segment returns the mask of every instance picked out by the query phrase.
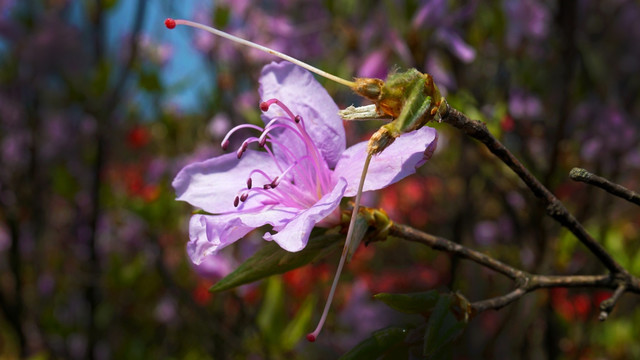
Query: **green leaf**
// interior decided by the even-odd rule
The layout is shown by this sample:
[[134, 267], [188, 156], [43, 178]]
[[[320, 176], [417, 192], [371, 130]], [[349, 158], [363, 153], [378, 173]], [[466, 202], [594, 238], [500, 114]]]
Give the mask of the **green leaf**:
[[458, 321], [452, 310], [452, 297], [448, 296], [440, 296], [431, 314], [427, 323], [427, 328], [425, 333], [424, 350], [424, 356], [428, 359], [436, 359], [451, 358], [451, 354], [453, 342], [462, 332], [466, 325], [465, 321]]
[[103, 9], [109, 10], [113, 9], [118, 5], [119, 1], [120, 0], [103, 0], [102, 3]]
[[279, 247], [276, 243], [272, 242], [268, 244], [259, 250], [250, 258], [242, 264], [235, 270], [210, 288], [212, 292], [225, 290], [262, 279], [269, 276], [286, 272], [305, 265], [324, 257], [335, 250], [340, 248], [344, 239], [344, 235], [336, 234], [327, 234], [310, 239], [306, 247], [299, 252], [293, 253], [288, 252]]
[[230, 20], [231, 16], [231, 10], [229, 7], [221, 6], [220, 7], [216, 7], [214, 14], [214, 18], [213, 20], [216, 28], [225, 28], [228, 24]]
[[340, 358], [344, 360], [357, 359], [377, 359], [399, 348], [406, 351], [407, 347], [404, 343], [404, 340], [408, 332], [408, 329], [397, 327], [391, 327], [375, 331], [371, 337], [364, 340], [351, 350]]
[[142, 70], [139, 75], [139, 81], [138, 81], [140, 88], [148, 92], [160, 92], [163, 88], [160, 80], [159, 75], [156, 71], [150, 71]]
[[281, 278], [277, 277], [270, 277], [266, 284], [266, 289], [262, 306], [257, 317], [257, 323], [265, 339], [267, 344], [275, 346], [279, 344], [280, 337], [284, 328], [284, 321], [286, 318], [286, 314], [284, 306], [284, 288]]
[[292, 350], [299, 340], [307, 333], [312, 317], [316, 302], [316, 296], [308, 296], [297, 312], [294, 318], [281, 333], [281, 344], [283, 349], [288, 350]]
[[425, 314], [431, 311], [436, 304], [440, 296], [440, 294], [435, 289], [431, 291], [406, 294], [399, 294], [381, 293], [374, 295], [374, 298], [383, 301], [385, 304], [394, 309], [401, 312], [415, 314]]

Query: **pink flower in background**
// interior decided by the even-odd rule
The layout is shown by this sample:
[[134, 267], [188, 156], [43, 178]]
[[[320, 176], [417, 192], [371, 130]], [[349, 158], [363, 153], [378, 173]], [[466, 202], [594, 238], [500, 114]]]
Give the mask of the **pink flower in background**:
[[[287, 251], [300, 251], [305, 247], [314, 226], [329, 227], [340, 224], [340, 200], [355, 195], [366, 154], [366, 141], [347, 148], [343, 124], [338, 115], [338, 108], [326, 91], [308, 71], [286, 62], [268, 64], [261, 73], [261, 97], [268, 100], [262, 103], [264, 127], [246, 124], [232, 128], [223, 141], [223, 147], [228, 146], [229, 136], [242, 128], [257, 130], [260, 135], [247, 138], [236, 152], [188, 165], [179, 172], [173, 183], [178, 198], [215, 215], [195, 214], [190, 221], [190, 240], [186, 248], [192, 260], [197, 265], [207, 256], [233, 243], [258, 227], [269, 224], [275, 233], [265, 232], [264, 239], [274, 241]], [[430, 157], [437, 138], [435, 130], [425, 127], [419, 130], [403, 135], [381, 154], [373, 158], [363, 191], [378, 190], [411, 174]], [[251, 143], [256, 143], [257, 150], [249, 149]]]

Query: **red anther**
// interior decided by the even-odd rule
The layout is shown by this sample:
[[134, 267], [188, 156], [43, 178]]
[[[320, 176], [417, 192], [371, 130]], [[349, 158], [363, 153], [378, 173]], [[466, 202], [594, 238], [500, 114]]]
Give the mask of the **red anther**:
[[272, 181], [270, 185], [272, 189], [273, 188], [276, 188], [279, 183], [279, 178], [280, 177], [276, 176], [273, 181]]
[[221, 145], [222, 150], [227, 150], [230, 144], [231, 143], [227, 140], [228, 141], [224, 141]]
[[302, 117], [300, 115], [296, 115], [294, 119], [296, 123], [300, 123], [302, 121]]
[[268, 110], [270, 106], [271, 105], [267, 102], [262, 102], [260, 105], [260, 109], [264, 112], [268, 111]]
[[250, 178], [248, 178], [247, 183], [247, 189], [251, 189], [252, 187], [252, 179]]
[[266, 139], [267, 141], [266, 137], [262, 137], [260, 138], [258, 143], [260, 147], [264, 147], [266, 144]]
[[263, 187], [263, 189], [267, 190], [271, 189], [272, 185], [270, 184], [264, 184]]
[[243, 202], [245, 202], [247, 199], [249, 194], [248, 193], [244, 193], [240, 196], [240, 200]]
[[174, 19], [170, 18], [167, 18], [164, 23], [165, 23], [165, 26], [169, 29], [174, 29], [176, 27], [176, 23]]
[[307, 334], [306, 337], [306, 339], [310, 342], [315, 342], [316, 338], [315, 335], [311, 334]]
[[240, 199], [237, 195], [234, 200], [234, 207], [238, 207]]

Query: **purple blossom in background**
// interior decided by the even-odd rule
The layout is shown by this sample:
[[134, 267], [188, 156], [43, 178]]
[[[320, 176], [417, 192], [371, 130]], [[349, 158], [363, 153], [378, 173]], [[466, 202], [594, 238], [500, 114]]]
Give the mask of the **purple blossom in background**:
[[54, 292], [56, 287], [56, 279], [52, 274], [48, 273], [43, 273], [45, 274], [40, 275], [37, 282], [38, 294], [43, 297], [51, 296]]
[[27, 38], [23, 39], [24, 45], [21, 55], [21, 60], [27, 64], [31, 65], [38, 75], [44, 75], [48, 73], [55, 73], [59, 71], [70, 76], [82, 73], [87, 67], [87, 55], [82, 44], [82, 33], [76, 28], [66, 23], [58, 17], [54, 16], [49, 16], [40, 21], [35, 32]]
[[196, 273], [205, 278], [216, 281], [224, 277], [233, 271], [237, 265], [232, 259], [232, 256], [218, 252], [217, 252], [207, 256], [198, 265], [194, 264], [194, 269]]
[[482, 246], [492, 246], [498, 241], [511, 239], [513, 235], [513, 225], [510, 219], [506, 216], [502, 216], [496, 220], [487, 220], [478, 222], [475, 226], [473, 232], [475, 241]]
[[249, 91], [245, 91], [241, 93], [237, 98], [234, 107], [237, 111], [243, 111], [249, 109], [247, 108], [252, 108], [259, 102], [254, 91], [250, 90]]
[[506, 37], [507, 45], [511, 48], [515, 48], [521, 45], [525, 39], [536, 40], [542, 39], [547, 35], [550, 18], [549, 9], [538, 0], [505, 0], [504, 5], [505, 11], [507, 16], [508, 26], [506, 33]]
[[0, 223], [0, 252], [2, 252], [10, 248], [10, 240], [9, 235], [7, 229], [5, 229]]
[[452, 11], [448, 9], [447, 2], [442, 0], [432, 0], [424, 3], [413, 18], [412, 23], [412, 28], [417, 30], [424, 29], [434, 30], [435, 35], [435, 39], [441, 43], [450, 50], [452, 54], [464, 63], [469, 63], [475, 60], [476, 52], [474, 48], [463, 40], [458, 30], [459, 26], [457, 23], [472, 16], [475, 11], [475, 1], [467, 4], [456, 11]]
[[358, 69], [358, 77], [377, 78], [383, 79], [386, 78], [389, 69], [388, 62], [388, 55], [386, 49], [379, 49], [372, 52], [366, 56], [363, 63]]
[[169, 295], [165, 295], [160, 299], [156, 305], [154, 312], [154, 316], [156, 320], [162, 323], [166, 324], [170, 324], [171, 322], [175, 321], [178, 315], [176, 307], [176, 303], [174, 299]]
[[581, 154], [582, 158], [588, 161], [594, 161], [599, 158], [618, 158], [623, 155], [630, 156], [629, 160], [623, 160], [633, 164], [631, 155], [635, 153], [638, 145], [639, 133], [637, 124], [633, 121], [628, 113], [616, 106], [601, 106], [597, 103], [589, 101], [583, 103], [577, 107], [572, 117], [574, 124], [580, 128], [578, 131], [580, 133], [582, 140]]
[[371, 336], [372, 332], [388, 325], [390, 321], [397, 317], [397, 313], [393, 310], [381, 302], [373, 300], [371, 292], [367, 287], [366, 282], [358, 280], [353, 283], [349, 300], [340, 313], [340, 323], [350, 329], [349, 336], [342, 336], [338, 339], [342, 348], [351, 348], [366, 338]]
[[209, 133], [212, 137], [216, 139], [221, 138], [228, 132], [231, 126], [231, 121], [226, 113], [218, 113], [211, 119], [207, 127]]
[[509, 113], [516, 119], [530, 119], [538, 117], [542, 112], [542, 105], [540, 100], [533, 95], [522, 90], [514, 90], [510, 92], [509, 101]]
[[455, 56], [460, 60], [465, 63], [471, 63], [475, 59], [476, 55], [475, 49], [464, 41], [456, 32], [445, 29], [440, 29], [437, 33], [437, 38], [446, 45], [453, 54]]
[[[259, 137], [248, 137], [236, 152], [189, 165], [179, 172], [172, 184], [176, 191], [178, 200], [185, 201], [214, 215], [195, 214], [190, 221], [190, 241], [186, 247], [193, 263], [200, 264], [205, 257], [233, 243], [254, 229], [269, 224], [276, 233], [266, 232], [263, 237], [276, 242], [285, 250], [294, 252], [304, 249], [313, 226], [330, 227], [340, 223], [339, 204], [342, 198], [355, 195], [366, 154], [366, 142], [359, 143], [347, 149], [343, 124], [338, 114], [338, 108], [326, 91], [309, 72], [287, 62], [269, 64], [264, 67], [260, 78], [262, 103], [264, 127], [247, 124], [234, 127], [223, 141], [223, 147], [228, 145], [228, 137], [237, 130], [249, 128], [260, 131]], [[363, 191], [378, 190], [413, 173], [428, 157], [424, 151], [438, 138], [434, 129], [425, 127], [399, 138], [381, 154], [373, 158]], [[257, 143], [267, 151], [248, 150], [250, 143]]]
[[455, 89], [457, 86], [456, 80], [452, 73], [445, 67], [445, 63], [442, 56], [437, 52], [434, 51], [432, 55], [428, 57], [424, 66], [426, 72], [432, 75], [440, 90], [444, 97], [448, 93], [447, 89]]
[[158, 43], [153, 40], [150, 36], [146, 34], [139, 35], [139, 46], [142, 58], [148, 60], [157, 65], [162, 66], [166, 65], [169, 61], [173, 53], [173, 49], [170, 45], [163, 43]]
[[28, 164], [29, 153], [28, 151], [31, 140], [31, 134], [22, 129], [14, 131], [11, 135], [2, 139], [0, 151], [0, 160], [2, 160], [3, 168], [6, 166], [15, 170], [25, 168]]
[[15, 0], [0, 0], [0, 16], [7, 16], [11, 10], [11, 9], [15, 4]]
[[499, 230], [495, 221], [481, 221], [476, 224], [474, 228], [474, 238], [477, 243], [484, 246], [489, 246], [495, 243], [497, 236], [498, 238]]

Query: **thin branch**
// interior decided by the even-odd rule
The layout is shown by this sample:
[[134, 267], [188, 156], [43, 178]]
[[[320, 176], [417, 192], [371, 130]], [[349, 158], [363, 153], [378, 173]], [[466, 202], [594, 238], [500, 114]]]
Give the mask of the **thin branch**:
[[[96, 134], [96, 157], [93, 166], [93, 179], [90, 192], [92, 201], [91, 211], [89, 216], [90, 236], [88, 240], [89, 254], [89, 273], [90, 279], [85, 289], [85, 294], [89, 308], [89, 313], [87, 317], [87, 338], [86, 359], [93, 359], [95, 355], [95, 349], [98, 339], [98, 327], [96, 321], [96, 315], [100, 301], [99, 288], [98, 284], [100, 277], [100, 260], [98, 256], [96, 245], [98, 233], [98, 223], [102, 210], [102, 206], [100, 194], [102, 186], [102, 173], [107, 160], [109, 125], [109, 119], [116, 108], [138, 52], [138, 36], [143, 24], [147, 0], [139, 0], [133, 26], [132, 42], [129, 57], [121, 74], [111, 91], [103, 99], [99, 108], [95, 110], [98, 121], [98, 128]], [[97, 0], [96, 5], [96, 12], [94, 22], [94, 30], [96, 63], [102, 61], [103, 50], [104, 22], [104, 9], [101, 1]]]
[[583, 182], [600, 188], [616, 196], [624, 199], [637, 205], [640, 205], [640, 194], [639, 194], [620, 185], [612, 182], [606, 179], [581, 168], [573, 168], [570, 172], [570, 178], [575, 181]]
[[447, 105], [447, 110], [441, 120], [459, 129], [467, 135], [480, 141], [495, 155], [514, 171], [525, 183], [537, 198], [541, 200], [546, 207], [547, 214], [569, 230], [600, 260], [607, 269], [613, 273], [621, 274], [627, 277], [631, 276], [606, 250], [602, 245], [597, 242], [555, 196], [532, 175], [512, 153], [489, 132], [485, 124], [479, 121], [469, 119], [466, 115]]
[[137, 58], [139, 50], [139, 36], [143, 26], [146, 14], [147, 0], [139, 0], [133, 24], [133, 28], [131, 38], [131, 42], [129, 48], [129, 55], [120, 75], [117, 79], [106, 101], [105, 108], [108, 111], [113, 111], [122, 97], [122, 92], [133, 68], [134, 63]]
[[392, 227], [389, 230], [389, 235], [398, 237], [410, 241], [424, 244], [434, 249], [457, 255], [463, 258], [468, 259], [502, 274], [514, 280], [522, 278], [526, 273], [499, 261], [487, 255], [449, 240], [422, 232], [405, 225], [393, 223]]
[[504, 295], [471, 303], [472, 314], [476, 314], [491, 309], [496, 310], [506, 306], [528, 293], [538, 289], [558, 287], [572, 288], [579, 287], [617, 289], [612, 298], [604, 302], [602, 306], [603, 311], [610, 312], [619, 297], [626, 291], [640, 294], [640, 279], [630, 275], [623, 276], [611, 274], [593, 275], [545, 275], [531, 274], [474, 250], [446, 239], [422, 232], [408, 226], [393, 223], [389, 230], [389, 235], [406, 240], [423, 244], [437, 250], [443, 251], [475, 262], [480, 265], [500, 273], [514, 280], [516, 286], [514, 290]]
[[518, 287], [509, 293], [505, 295], [471, 303], [472, 314], [477, 314], [491, 309], [494, 310], [498, 310], [520, 299], [524, 295], [529, 292], [527, 289]]
[[605, 321], [608, 317], [617, 302], [627, 288], [625, 284], [620, 284], [613, 294], [611, 298], [603, 301], [600, 305], [601, 312], [599, 316], [599, 321]]
[[19, 233], [19, 224], [17, 219], [12, 215], [7, 222], [9, 226], [11, 239], [11, 243], [9, 251], [9, 265], [13, 278], [13, 295], [11, 299], [2, 297], [0, 305], [9, 323], [15, 331], [18, 342], [20, 357], [27, 357], [27, 339], [23, 328], [24, 314], [23, 277], [22, 260], [20, 252]]

